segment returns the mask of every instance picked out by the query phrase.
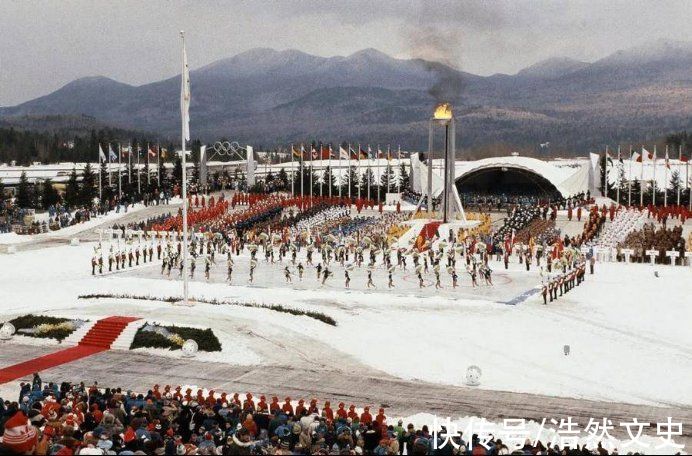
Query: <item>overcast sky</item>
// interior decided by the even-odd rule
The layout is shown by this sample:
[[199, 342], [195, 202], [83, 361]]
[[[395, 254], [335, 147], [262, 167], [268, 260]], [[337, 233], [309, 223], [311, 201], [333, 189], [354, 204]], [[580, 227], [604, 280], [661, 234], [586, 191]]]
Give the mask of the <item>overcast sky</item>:
[[74, 79], [85, 76], [104, 75], [122, 82], [138, 85], [170, 77], [179, 71], [179, 29], [187, 32], [189, 62], [192, 69], [255, 47], [292, 48], [323, 56], [346, 55], [367, 47], [373, 47], [396, 57], [419, 57], [441, 60], [463, 70], [478, 74], [514, 73], [526, 66], [548, 57], [564, 56], [592, 62], [617, 50], [662, 39], [692, 41], [692, 0], [609, 0], [555, 1], [533, 0], [492, 1], [378, 0], [291, 1], [247, 0], [243, 1], [75, 0], [0, 0], [0, 105], [13, 105], [51, 92]]

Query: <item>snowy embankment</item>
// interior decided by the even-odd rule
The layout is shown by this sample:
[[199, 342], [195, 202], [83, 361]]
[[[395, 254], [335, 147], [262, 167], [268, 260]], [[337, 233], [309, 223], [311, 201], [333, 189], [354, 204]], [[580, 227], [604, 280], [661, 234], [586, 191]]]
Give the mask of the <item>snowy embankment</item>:
[[[222, 283], [190, 282], [190, 295], [198, 298], [251, 301], [323, 312], [337, 320], [336, 328], [305, 316], [295, 316], [264, 309], [206, 304], [188, 308], [155, 301], [79, 300], [77, 296], [90, 293], [126, 293], [142, 295], [181, 296], [181, 282], [117, 275], [92, 278], [89, 265], [93, 245], [85, 244], [28, 251], [0, 257], [1, 319], [31, 312], [53, 312], [65, 315], [129, 315], [212, 328], [224, 344], [240, 348], [222, 361], [240, 364], [285, 362], [288, 350], [305, 343], [316, 344], [337, 365], [345, 354], [371, 368], [404, 378], [462, 385], [468, 365], [478, 365], [483, 371], [480, 388], [633, 403], [692, 405], [692, 394], [688, 381], [692, 373], [692, 336], [688, 322], [692, 320], [692, 268], [662, 266], [656, 278], [650, 265], [597, 264], [597, 274], [554, 303], [544, 306], [539, 294], [514, 307], [484, 299], [456, 299], [436, 295], [430, 287], [420, 295], [390, 294], [381, 289], [371, 292], [328, 289], [292, 289], [280, 280], [258, 282], [256, 287], [232, 286]], [[259, 355], [252, 340], [270, 341], [274, 349]], [[509, 272], [519, 276], [519, 265], [513, 265]], [[563, 355], [563, 345], [571, 346], [571, 355]]]

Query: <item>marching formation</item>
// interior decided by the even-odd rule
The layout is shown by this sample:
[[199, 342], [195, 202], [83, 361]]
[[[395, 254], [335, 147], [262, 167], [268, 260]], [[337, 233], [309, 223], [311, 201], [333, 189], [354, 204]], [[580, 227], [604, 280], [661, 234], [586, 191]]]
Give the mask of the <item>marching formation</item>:
[[[223, 194], [216, 197], [196, 196], [189, 198], [188, 223], [194, 228], [189, 239], [189, 279], [199, 279], [201, 268], [204, 280], [218, 280], [222, 275], [229, 284], [255, 285], [258, 270], [268, 269], [273, 282], [278, 274], [288, 286], [300, 283], [306, 286], [352, 289], [354, 278], [362, 290], [396, 290], [404, 281], [421, 289], [456, 289], [464, 285], [471, 287], [494, 287], [493, 267], [508, 269], [511, 257], [529, 271], [534, 264], [540, 274], [545, 302], [555, 299], [582, 280], [585, 265], [593, 256], [580, 250], [574, 239], [561, 239], [549, 222], [543, 222], [546, 213], [543, 207], [515, 207], [500, 228], [491, 231], [489, 222], [476, 229], [461, 229], [442, 237], [437, 229], [411, 233], [410, 212], [354, 213], [353, 207], [340, 198], [304, 198], [275, 195], [253, 195], [236, 193], [228, 201]], [[115, 238], [105, 253], [101, 244], [97, 246], [91, 263], [93, 275], [120, 271], [157, 262], [163, 277], [181, 278], [184, 270], [182, 237], [179, 230], [182, 224], [181, 214], [164, 218], [157, 218], [133, 225], [134, 231], [121, 227], [111, 232]]]

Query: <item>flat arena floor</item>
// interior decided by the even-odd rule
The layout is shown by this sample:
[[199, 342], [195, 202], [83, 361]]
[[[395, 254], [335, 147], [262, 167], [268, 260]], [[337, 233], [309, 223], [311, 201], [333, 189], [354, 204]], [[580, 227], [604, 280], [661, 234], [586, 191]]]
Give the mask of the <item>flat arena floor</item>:
[[[478, 278], [479, 286], [473, 288], [470, 276], [464, 269], [466, 265], [464, 258], [457, 258], [457, 268], [459, 279], [457, 289], [452, 288], [451, 275], [445, 270], [440, 271], [442, 288], [435, 290], [435, 275], [430, 267], [428, 274], [423, 274], [425, 287], [421, 289], [411, 260], [409, 257], [406, 271], [397, 267], [393, 275], [394, 288], [388, 288], [388, 277], [383, 265], [379, 264], [373, 273], [373, 282], [377, 288], [367, 288], [367, 270], [365, 265], [350, 272], [350, 291], [365, 291], [378, 294], [406, 296], [433, 296], [449, 299], [457, 298], [490, 301], [516, 304], [522, 295], [533, 292], [541, 280], [539, 271], [534, 264], [528, 273], [520, 264], [510, 264], [507, 271], [501, 262], [490, 261], [490, 266], [493, 271], [492, 278], [493, 286], [487, 285], [484, 280]], [[255, 270], [253, 283], [249, 283], [249, 255], [245, 252], [238, 256], [233, 256], [234, 268], [231, 285], [253, 288], [282, 288], [286, 287], [296, 290], [333, 290], [341, 292], [349, 292], [345, 287], [344, 267], [333, 261], [328, 268], [334, 273], [322, 286], [321, 277], [318, 281], [315, 267], [307, 265], [303, 253], [299, 254], [296, 266], [301, 259], [305, 268], [303, 279], [299, 279], [296, 267], [287, 259], [273, 264], [261, 258]], [[156, 259], [154, 263], [112, 273], [120, 276], [180, 281], [180, 272], [174, 268], [169, 275], [161, 273], [161, 262]], [[209, 281], [204, 277], [204, 262], [198, 260], [194, 276], [190, 281], [214, 283], [227, 283], [226, 259], [222, 254], [215, 257], [216, 264], [211, 266]], [[287, 265], [292, 273], [292, 282], [286, 282], [284, 270]], [[313, 263], [318, 264], [314, 256]]]

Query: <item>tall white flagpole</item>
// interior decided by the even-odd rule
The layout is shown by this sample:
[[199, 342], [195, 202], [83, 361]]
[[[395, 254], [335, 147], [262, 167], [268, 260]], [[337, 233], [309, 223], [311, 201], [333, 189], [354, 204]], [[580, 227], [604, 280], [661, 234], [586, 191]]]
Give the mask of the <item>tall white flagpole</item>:
[[358, 189], [358, 199], [362, 198], [361, 197], [361, 187], [362, 185], [361, 168], [360, 143], [358, 145], [357, 157], [358, 157], [357, 165]]
[[[617, 177], [617, 184], [616, 195], [617, 205], [620, 205], [620, 183], [621, 185], [620, 178], [620, 172], [618, 172]], [[621, 148], [619, 144], [618, 147], [618, 156], [617, 154], [618, 166], [622, 165], [621, 160]]]
[[352, 187], [351, 178], [351, 155], [352, 151], [350, 143], [348, 145], [348, 154], [347, 163], [348, 171], [347, 178], [348, 188], [347, 192], [349, 200], [349, 206], [351, 203], [351, 185]]
[[398, 193], [401, 193], [401, 184], [403, 177], [401, 173], [401, 153], [400, 144], [398, 147], [398, 161], [397, 165], [399, 174], [398, 185]]
[[294, 164], [294, 146], [295, 145], [291, 144], [291, 152], [290, 150], [291, 158], [291, 197], [295, 197], [294, 188], [295, 179]]
[[128, 145], [128, 185], [132, 184], [131, 174], [132, 168], [131, 170], [132, 165], [131, 161], [132, 151], [132, 146], [129, 142]]
[[99, 204], [102, 204], [102, 183], [101, 168], [103, 151], [102, 151], [100, 143], [99, 142], [98, 159], [98, 165], [97, 169], [99, 178], [98, 180], [99, 190]]
[[631, 197], [632, 169], [632, 147], [630, 144], [629, 153], [630, 153], [629, 158], [628, 189], [628, 206], [631, 206]]
[[608, 162], [609, 156], [608, 151], [608, 147], [606, 144], [605, 149], [605, 171], [604, 169], [605, 180], [602, 194], [607, 198], [608, 196]]
[[181, 126], [182, 182], [182, 207], [183, 229], [183, 289], [183, 305], [189, 305], [188, 296], [188, 232], [187, 209], [186, 155], [186, 140], [190, 139], [189, 128], [189, 122], [190, 88], [189, 73], [185, 45], [185, 35], [183, 30], [180, 34], [182, 41], [182, 60], [181, 83]]
[[656, 144], [654, 144], [654, 179], [652, 183], [653, 185], [653, 190], [651, 200], [651, 204], [656, 205]]
[[664, 207], [667, 207], [667, 200], [668, 180], [668, 170], [669, 162], [668, 145], [666, 144], [665, 168], [664, 171]]
[[121, 166], [122, 162], [121, 158], [122, 154], [122, 147], [120, 143], [118, 143], [118, 150], [119, 148], [118, 155], [118, 184], [119, 198], [122, 199], [122, 177]]
[[330, 144], [328, 147], [329, 154], [328, 163], [328, 171], [329, 169], [328, 178], [328, 195], [330, 199], [332, 196], [332, 165], [331, 161], [332, 155], [332, 148]]
[[157, 143], [157, 186], [159, 187], [159, 191], [161, 190], [160, 186], [161, 186], [160, 165], [160, 160], [161, 150], [160, 143]]
[[644, 178], [644, 161], [645, 153], [647, 154], [647, 161], [648, 159], [648, 152], [645, 152], [645, 150], [643, 146], [642, 145], [641, 164], [640, 185], [640, 206], [643, 206], [643, 196], [645, 188], [644, 185], [644, 181], [643, 176]]
[[140, 152], [139, 143], [137, 146], [137, 180], [138, 194], [141, 193], [141, 182], [140, 161]]
[[680, 206], [681, 192], [682, 185], [681, 184], [681, 178], [682, 172], [681, 174], [682, 160], [682, 144], [680, 144], [679, 147], [679, 157], [677, 171], [678, 169], [678, 178], [677, 199], [677, 203], [676, 201], [677, 206]]

